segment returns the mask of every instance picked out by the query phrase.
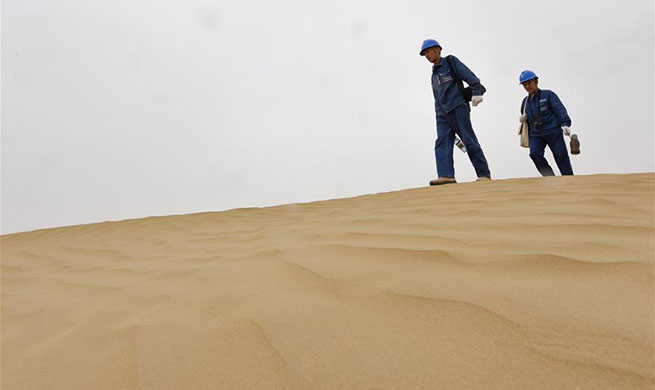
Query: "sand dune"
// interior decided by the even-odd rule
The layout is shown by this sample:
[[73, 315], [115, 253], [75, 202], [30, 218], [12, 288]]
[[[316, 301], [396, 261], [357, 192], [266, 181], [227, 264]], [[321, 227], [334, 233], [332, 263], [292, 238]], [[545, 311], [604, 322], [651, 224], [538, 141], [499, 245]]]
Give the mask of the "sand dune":
[[313, 203], [123, 221], [36, 231], [2, 236], [1, 389], [634, 389], [652, 389], [655, 385], [654, 360], [654, 234], [655, 176], [651, 173], [519, 179], [424, 188]]

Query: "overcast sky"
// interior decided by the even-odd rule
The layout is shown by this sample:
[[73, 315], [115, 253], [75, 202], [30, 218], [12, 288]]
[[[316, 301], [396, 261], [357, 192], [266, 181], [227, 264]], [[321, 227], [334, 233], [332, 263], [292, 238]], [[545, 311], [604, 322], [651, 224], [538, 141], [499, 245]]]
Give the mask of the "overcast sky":
[[[122, 219], [312, 201], [426, 186], [436, 175], [433, 147], [436, 133], [429, 63], [417, 54], [424, 38], [438, 39], [445, 55], [454, 54], [469, 66], [487, 88], [483, 103], [472, 109], [472, 121], [495, 179], [538, 176], [526, 149], [520, 148], [517, 133], [520, 101], [526, 93], [517, 81], [521, 70], [532, 69], [540, 78], [540, 88], [556, 91], [572, 118], [571, 131], [580, 135], [582, 154], [571, 157], [575, 174], [650, 172], [654, 171], [653, 44], [653, 0], [541, 1], [365, 1], [61, 0], [2, 0], [1, 161], [1, 233]], [[476, 179], [467, 156], [455, 149], [456, 178], [462, 183]]]

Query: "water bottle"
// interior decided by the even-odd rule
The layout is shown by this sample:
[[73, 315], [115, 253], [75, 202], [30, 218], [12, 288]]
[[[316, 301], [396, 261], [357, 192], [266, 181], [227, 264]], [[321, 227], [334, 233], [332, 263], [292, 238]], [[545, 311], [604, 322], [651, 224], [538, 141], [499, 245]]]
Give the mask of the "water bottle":
[[464, 144], [460, 138], [456, 135], [455, 136], [455, 144], [463, 153], [467, 153], [467, 150]]
[[570, 146], [571, 154], [576, 155], [580, 153], [580, 143], [577, 134], [571, 134], [570, 137]]

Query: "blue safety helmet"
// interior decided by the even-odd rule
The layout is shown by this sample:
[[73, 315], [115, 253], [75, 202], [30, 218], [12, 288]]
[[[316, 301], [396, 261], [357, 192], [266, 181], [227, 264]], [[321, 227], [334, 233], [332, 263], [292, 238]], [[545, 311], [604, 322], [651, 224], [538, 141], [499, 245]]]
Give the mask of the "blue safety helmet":
[[433, 39], [427, 39], [423, 41], [419, 55], [423, 56], [424, 51], [429, 48], [436, 47], [442, 48], [441, 47], [437, 41]]
[[533, 79], [538, 79], [537, 75], [533, 72], [529, 70], [524, 70], [520, 75], [519, 80], [520, 84], [522, 84]]

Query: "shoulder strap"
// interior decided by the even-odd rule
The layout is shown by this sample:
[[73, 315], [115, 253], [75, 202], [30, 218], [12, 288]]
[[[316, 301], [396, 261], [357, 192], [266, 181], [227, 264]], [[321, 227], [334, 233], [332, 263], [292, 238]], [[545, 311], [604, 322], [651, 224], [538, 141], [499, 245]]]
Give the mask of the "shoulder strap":
[[526, 109], [526, 105], [528, 97], [527, 95], [526, 98], [525, 96], [522, 102], [522, 109], [521, 107], [522, 114], [525, 114]]
[[[453, 63], [452, 56], [453, 55], [449, 55], [445, 57], [445, 59], [451, 71], [451, 74], [459, 89], [464, 96], [464, 92], [465, 88], [462, 80], [459, 76], [457, 72], [456, 68]], [[464, 100], [467, 100], [466, 96]], [[470, 100], [470, 97], [467, 99]]]
[[456, 68], [453, 64], [452, 55], [449, 55], [445, 57], [445, 58], [452, 73], [452, 75], [454, 78], [458, 83], [461, 82], [461, 79], [458, 74]]

